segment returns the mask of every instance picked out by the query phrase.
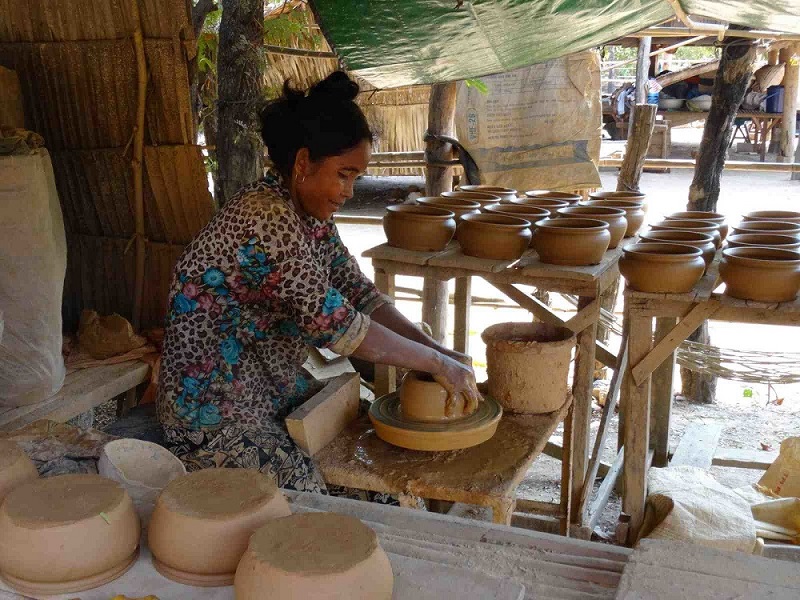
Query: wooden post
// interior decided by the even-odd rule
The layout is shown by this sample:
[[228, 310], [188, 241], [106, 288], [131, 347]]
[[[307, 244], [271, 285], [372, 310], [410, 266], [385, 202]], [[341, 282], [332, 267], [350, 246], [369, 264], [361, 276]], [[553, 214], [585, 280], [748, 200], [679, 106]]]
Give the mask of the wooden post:
[[637, 55], [636, 80], [636, 85], [635, 89], [636, 97], [636, 104], [644, 104], [647, 100], [647, 89], [646, 84], [648, 80], [650, 62], [651, 40], [650, 36], [640, 37]]
[[456, 278], [455, 289], [454, 306], [455, 310], [454, 345], [455, 350], [464, 354], [469, 354], [469, 315], [471, 307], [471, 276]]
[[424, 282], [422, 300], [422, 320], [431, 327], [432, 335], [433, 339], [442, 345], [446, 341], [447, 329], [447, 312], [449, 297], [448, 286], [448, 282], [425, 277]]
[[[375, 364], [375, 396], [379, 397], [395, 391], [396, 389], [396, 369], [394, 366]], [[374, 281], [378, 290], [390, 298], [394, 299], [395, 295], [395, 276], [381, 269], [375, 269]]]
[[633, 112], [634, 117], [626, 145], [626, 151], [617, 181], [617, 191], [639, 191], [639, 183], [656, 119], [657, 109], [656, 105], [640, 103], [635, 106]]
[[779, 55], [780, 51], [778, 48], [774, 48], [770, 47], [768, 54], [768, 65], [779, 65]]
[[[673, 381], [675, 362], [675, 354], [674, 352], [652, 373], [652, 401], [650, 425], [652, 446], [654, 451], [653, 466], [660, 467], [666, 467], [668, 463], [669, 439], [673, 392]], [[670, 317], [656, 317], [655, 341], [656, 344], [669, 334], [672, 329], [677, 323], [677, 319]]]
[[780, 59], [785, 65], [785, 73], [783, 82], [784, 90], [784, 98], [783, 115], [781, 126], [779, 161], [792, 161], [794, 157], [794, 141], [796, 130], [796, 118], [798, 106], [798, 89], [800, 85], [800, 44], [792, 44], [780, 50]]

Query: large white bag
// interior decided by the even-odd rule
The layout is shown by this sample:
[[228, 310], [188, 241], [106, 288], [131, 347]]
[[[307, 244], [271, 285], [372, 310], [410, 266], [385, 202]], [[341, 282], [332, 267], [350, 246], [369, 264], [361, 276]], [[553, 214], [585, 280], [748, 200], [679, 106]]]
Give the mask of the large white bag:
[[40, 402], [58, 392], [64, 382], [65, 370], [62, 354], [62, 323], [61, 308], [66, 265], [66, 244], [63, 220], [50, 159], [46, 150], [40, 149], [27, 156], [0, 156], [0, 310], [3, 314], [4, 330], [0, 346], [0, 407], [19, 406]]

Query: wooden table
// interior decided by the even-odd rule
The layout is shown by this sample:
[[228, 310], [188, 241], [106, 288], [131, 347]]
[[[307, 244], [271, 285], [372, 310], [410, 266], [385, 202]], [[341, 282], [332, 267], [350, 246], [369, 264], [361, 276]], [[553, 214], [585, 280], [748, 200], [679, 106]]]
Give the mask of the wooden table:
[[[577, 333], [577, 347], [572, 392], [574, 400], [565, 420], [564, 444], [562, 452], [562, 491], [561, 514], [573, 523], [581, 524], [585, 519], [586, 494], [582, 494], [589, 466], [590, 421], [595, 358], [614, 369], [617, 364], [617, 356], [596, 339], [600, 308], [600, 295], [620, 277], [617, 265], [622, 249], [608, 251], [599, 265], [580, 267], [557, 266], [542, 263], [531, 249], [518, 261], [500, 261], [475, 258], [464, 255], [458, 243], [454, 242], [443, 251], [431, 253], [409, 251], [390, 247], [384, 244], [366, 251], [364, 256], [372, 259], [376, 284], [381, 291], [394, 298], [395, 276], [418, 276], [426, 279], [426, 288], [430, 293], [423, 294], [423, 319], [441, 332], [446, 326], [448, 295], [446, 286], [427, 284], [455, 279], [455, 298], [454, 349], [467, 353], [471, 296], [471, 277], [481, 277], [543, 322], [568, 328]], [[552, 311], [547, 305], [519, 289], [517, 285], [531, 285], [541, 290], [578, 296], [578, 313], [566, 322]], [[396, 386], [394, 368], [379, 365], [376, 369], [376, 394], [381, 395], [394, 390]], [[594, 476], [588, 478], [590, 486]]]
[[624, 431], [624, 487], [623, 512], [630, 517], [628, 539], [631, 543], [635, 540], [643, 519], [646, 496], [646, 479], [651, 455], [655, 466], [666, 466], [667, 462], [675, 353], [677, 347], [706, 320], [779, 325], [800, 325], [800, 300], [777, 304], [758, 303], [734, 299], [715, 291], [718, 286], [719, 253], [705, 275], [689, 294], [656, 294], [625, 290], [625, 318], [628, 331], [628, 364], [622, 392], [621, 409]]

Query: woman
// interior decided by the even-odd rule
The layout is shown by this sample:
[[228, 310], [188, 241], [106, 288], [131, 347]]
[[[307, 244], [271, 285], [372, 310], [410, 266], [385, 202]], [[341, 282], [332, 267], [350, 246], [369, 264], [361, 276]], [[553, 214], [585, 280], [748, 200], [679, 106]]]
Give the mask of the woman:
[[310, 345], [373, 362], [429, 372], [449, 391], [452, 400], [462, 393], [472, 405], [479, 399], [469, 359], [436, 343], [403, 317], [363, 274], [343, 244], [331, 216], [352, 196], [354, 180], [365, 171], [371, 154], [372, 132], [354, 99], [360, 89], [342, 72], [336, 72], [304, 94], [284, 86], [284, 96], [268, 105], [261, 115], [262, 135], [274, 168], [261, 180], [246, 187], [229, 200], [186, 249], [176, 265], [170, 294], [158, 396], [158, 413], [169, 447], [191, 470], [210, 467], [250, 467], [272, 474], [281, 487], [324, 493], [326, 487], [310, 459], [292, 443], [282, 420], [321, 387], [302, 367]]

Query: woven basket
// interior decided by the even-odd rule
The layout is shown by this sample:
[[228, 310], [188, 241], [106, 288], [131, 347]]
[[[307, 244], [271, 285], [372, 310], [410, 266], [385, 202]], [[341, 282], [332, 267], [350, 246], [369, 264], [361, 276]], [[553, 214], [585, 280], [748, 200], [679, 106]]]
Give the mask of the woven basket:
[[768, 88], [772, 86], [781, 84], [783, 80], [785, 72], [785, 67], [784, 63], [779, 65], [766, 65], [757, 70], [754, 74], [755, 82], [754, 89], [763, 92], [767, 92]]

